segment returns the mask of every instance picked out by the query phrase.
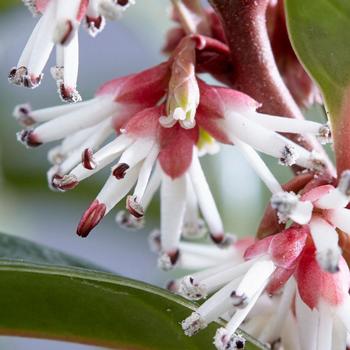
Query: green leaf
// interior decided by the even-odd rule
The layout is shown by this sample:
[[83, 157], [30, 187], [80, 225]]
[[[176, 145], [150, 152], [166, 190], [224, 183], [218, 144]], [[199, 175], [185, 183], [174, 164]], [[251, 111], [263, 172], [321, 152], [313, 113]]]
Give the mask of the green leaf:
[[6, 10], [11, 7], [16, 5], [20, 4], [20, 0], [0, 0], [0, 11]]
[[350, 154], [348, 145], [350, 132], [349, 120], [350, 114], [350, 1], [346, 0], [285, 0], [287, 13], [287, 25], [294, 49], [306, 69], [317, 83], [322, 91], [329, 116], [331, 121], [336, 154], [338, 172], [350, 167]]
[[[179, 350], [177, 349], [196, 350], [213, 349], [212, 338], [218, 325], [213, 324], [192, 338], [186, 337], [183, 333], [179, 322], [188, 316], [194, 308], [193, 304], [164, 290], [131, 280], [104, 273], [82, 269], [45, 266], [9, 261], [0, 261], [0, 278], [1, 282], [0, 295], [0, 334], [67, 340], [73, 342], [104, 346], [116, 349]], [[263, 348], [251, 341], [245, 348], [250, 350]]]
[[65, 266], [72, 266], [92, 269], [95, 270], [106, 270], [94, 264], [85, 260], [59, 251], [37, 243], [32, 242], [26, 239], [11, 235], [0, 233], [0, 259], [12, 260], [16, 260], [35, 263]]

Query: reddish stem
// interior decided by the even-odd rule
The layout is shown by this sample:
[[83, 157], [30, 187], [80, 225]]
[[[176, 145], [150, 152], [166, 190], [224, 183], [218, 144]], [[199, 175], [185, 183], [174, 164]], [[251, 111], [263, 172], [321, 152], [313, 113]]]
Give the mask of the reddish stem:
[[[209, 0], [222, 21], [225, 31], [226, 36], [231, 52], [231, 58], [234, 68], [234, 73], [235, 88], [246, 93], [262, 103], [260, 111], [274, 115], [279, 115], [299, 119], [304, 119], [301, 112], [283, 81], [279, 72], [274, 58], [269, 39], [266, 26], [266, 11], [269, 0]], [[327, 161], [327, 172], [335, 176], [335, 171], [333, 166], [317, 141], [312, 137], [307, 137], [303, 138], [298, 135], [286, 135], [291, 139], [309, 150], [316, 150], [323, 153]]]

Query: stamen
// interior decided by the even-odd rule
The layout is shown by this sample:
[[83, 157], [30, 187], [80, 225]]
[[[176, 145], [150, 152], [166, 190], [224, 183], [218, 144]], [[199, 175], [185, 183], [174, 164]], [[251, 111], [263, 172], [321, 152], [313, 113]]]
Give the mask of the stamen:
[[272, 208], [276, 210], [279, 218], [280, 222], [286, 222], [290, 217], [292, 213], [296, 208], [298, 201], [298, 200], [297, 196], [287, 192], [280, 192], [273, 194], [273, 195], [271, 199], [271, 204]]
[[132, 196], [130, 194], [127, 198], [126, 202], [126, 206], [131, 215], [132, 215], [137, 218], [142, 218], [144, 215], [144, 209], [137, 199], [136, 196]]
[[282, 151], [281, 158], [280, 156], [279, 162], [281, 165], [290, 166], [294, 165], [295, 164], [298, 157], [298, 155], [295, 149], [292, 145], [287, 144]]
[[26, 67], [22, 66], [18, 68], [12, 68], [8, 76], [8, 79], [10, 83], [17, 85], [22, 86], [33, 89], [40, 85], [43, 75], [42, 73], [37, 76], [34, 76], [28, 73], [28, 69]]
[[78, 179], [77, 178], [74, 174], [70, 174], [62, 176], [61, 176], [57, 174], [53, 177], [52, 182], [53, 187], [63, 192], [69, 190], [74, 189], [79, 183]]
[[53, 41], [57, 44], [64, 45], [68, 45], [73, 36], [74, 31], [74, 26], [72, 21], [70, 20], [65, 20], [67, 21], [62, 21], [56, 25], [53, 36]]
[[32, 148], [40, 146], [42, 144], [37, 138], [36, 134], [34, 134], [34, 130], [32, 129], [25, 129], [27, 130], [23, 130], [17, 133], [17, 140], [29, 148], [31, 147]]
[[56, 64], [56, 66], [52, 67], [51, 67], [50, 71], [52, 78], [56, 81], [62, 81], [64, 78], [64, 66], [60, 66]]
[[129, 212], [125, 210], [122, 210], [117, 213], [116, 217], [116, 221], [118, 225], [124, 229], [131, 230], [139, 230], [143, 228], [145, 224], [145, 221], [143, 217], [139, 218], [137, 218]]
[[121, 162], [113, 171], [113, 176], [117, 179], [119, 180], [124, 178], [126, 174], [126, 171], [130, 168], [128, 164], [122, 163]]
[[87, 148], [83, 151], [82, 156], [82, 163], [85, 169], [92, 170], [96, 168], [96, 163], [94, 160], [94, 154], [92, 149], [91, 148]]
[[336, 231], [327, 221], [320, 217], [314, 216], [310, 223], [310, 229], [312, 238], [316, 247], [317, 255], [316, 254], [317, 260], [321, 267], [326, 271], [332, 273], [336, 273], [339, 269], [339, 261], [341, 254], [340, 249], [338, 245], [338, 235]]
[[246, 296], [243, 292], [243, 294], [238, 294], [237, 291], [233, 291], [230, 296], [234, 307], [239, 308], [243, 308], [247, 306], [248, 302], [247, 294]]
[[201, 283], [191, 276], [186, 276], [181, 280], [179, 289], [179, 293], [183, 296], [191, 300], [198, 300], [204, 298], [206, 298], [208, 292], [206, 286]]
[[104, 216], [106, 211], [106, 207], [105, 204], [101, 203], [97, 200], [94, 200], [88, 209], [87, 209], [79, 223], [77, 230], [77, 234], [82, 237], [87, 237], [91, 230], [101, 221]]
[[202, 329], [206, 328], [207, 327], [207, 323], [201, 318], [201, 315], [196, 312], [193, 312], [190, 316], [183, 321], [182, 322], [182, 328], [185, 334], [186, 335], [191, 337], [197, 333]]
[[163, 270], [165, 271], [169, 271], [170, 270], [174, 267], [178, 260], [180, 255], [180, 251], [178, 250], [174, 251], [176, 252], [165, 253], [161, 253], [158, 259], [158, 267]]
[[286, 192], [279, 192], [272, 195], [271, 204], [272, 208], [276, 210], [280, 222], [283, 223], [287, 222], [289, 218], [300, 224], [305, 224], [309, 222], [311, 218], [313, 207], [312, 203], [308, 201], [299, 201], [298, 197], [295, 194]]
[[345, 196], [350, 197], [350, 170], [347, 170], [342, 172], [337, 188], [338, 188], [340, 192], [342, 192]]
[[93, 37], [94, 37], [103, 30], [103, 29], [105, 25], [105, 21], [104, 17], [101, 16], [95, 17], [86, 16], [85, 19], [85, 25], [87, 29], [89, 34]]
[[233, 334], [235, 335], [230, 335], [226, 329], [222, 327], [218, 329], [217, 330], [217, 331], [214, 338], [214, 342], [213, 342], [215, 346], [218, 350], [235, 350], [244, 349], [245, 347], [245, 339], [239, 335]]
[[81, 95], [79, 93], [75, 88], [72, 88], [66, 87], [63, 81], [57, 81], [58, 93], [60, 97], [63, 102], [74, 103], [76, 103], [82, 101]]
[[316, 258], [320, 266], [324, 268], [324, 270], [330, 273], [337, 273], [339, 270], [339, 261], [341, 253], [340, 250], [327, 249], [327, 250], [320, 252], [317, 253]]
[[31, 105], [29, 104], [23, 104], [21, 105], [17, 105], [14, 110], [13, 115], [20, 125], [25, 126], [25, 127], [33, 125], [35, 122], [35, 120], [30, 116], [31, 110], [32, 112]]
[[325, 124], [320, 127], [317, 135], [316, 136], [318, 140], [321, 144], [325, 144], [330, 143], [332, 142], [332, 138], [331, 131], [329, 124]]
[[326, 164], [324, 158], [321, 154], [316, 151], [313, 150], [311, 153], [310, 158], [310, 166], [307, 167], [317, 172], [323, 172], [326, 167]]
[[179, 286], [176, 280], [173, 280], [169, 281], [166, 285], [166, 289], [173, 293], [178, 293], [179, 289]]

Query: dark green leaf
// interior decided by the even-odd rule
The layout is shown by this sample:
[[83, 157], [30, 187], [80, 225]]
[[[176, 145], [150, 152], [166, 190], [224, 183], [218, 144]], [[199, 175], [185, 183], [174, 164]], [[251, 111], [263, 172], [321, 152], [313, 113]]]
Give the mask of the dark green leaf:
[[12, 260], [16, 260], [35, 263], [55, 265], [66, 266], [72, 266], [92, 269], [97, 270], [103, 270], [100, 267], [80, 258], [63, 253], [59, 251], [31, 241], [11, 235], [0, 233], [0, 259]]
[[305, 67], [319, 86], [323, 94], [327, 110], [331, 123], [334, 141], [338, 173], [350, 167], [350, 154], [348, 145], [350, 134], [350, 30], [350, 1], [346, 0], [285, 0], [287, 13], [287, 22], [290, 35], [294, 48]]
[[[213, 349], [212, 338], [218, 325], [212, 325], [192, 338], [185, 337], [178, 322], [189, 315], [194, 305], [161, 289], [138, 282], [104, 273], [85, 270], [84, 269], [43, 266], [16, 262], [0, 261], [1, 286], [0, 291], [0, 333], [62, 340], [104, 346], [116, 349], [123, 349], [196, 350]], [[245, 349], [260, 349], [251, 343]]]

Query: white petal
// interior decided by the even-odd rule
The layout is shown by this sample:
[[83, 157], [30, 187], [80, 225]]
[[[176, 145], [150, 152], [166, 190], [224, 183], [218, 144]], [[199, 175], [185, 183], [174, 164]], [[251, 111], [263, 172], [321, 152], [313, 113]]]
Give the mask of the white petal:
[[222, 237], [224, 234], [224, 230], [222, 221], [213, 197], [201, 166], [198, 158], [196, 149], [194, 149], [192, 163], [189, 170], [189, 173], [193, 188], [197, 196], [199, 206], [201, 210], [203, 216], [208, 226], [209, 230], [213, 236]]
[[350, 210], [345, 208], [341, 208], [333, 210], [328, 210], [327, 213], [327, 218], [332, 224], [348, 234], [350, 234]]
[[39, 138], [42, 143], [58, 140], [80, 130], [93, 126], [112, 115], [117, 111], [118, 105], [108, 96], [106, 97], [94, 98], [94, 103], [86, 105], [81, 108], [72, 111], [66, 114], [41, 125], [34, 130], [35, 135]]
[[102, 189], [96, 198], [100, 203], [104, 203], [106, 206], [106, 211], [105, 215], [121, 200], [128, 194], [134, 184], [135, 184], [141, 165], [139, 164], [133, 168], [128, 172], [124, 178], [120, 180], [116, 180], [113, 175], [110, 176]]
[[180, 238], [183, 221], [186, 202], [186, 177], [182, 176], [173, 180], [163, 172], [161, 187], [161, 239], [162, 251], [168, 253], [173, 253], [177, 251]]
[[235, 144], [238, 147], [257, 174], [265, 184], [272, 193], [276, 193], [282, 191], [283, 191], [282, 187], [266, 165], [257, 153], [252, 147], [235, 137], [232, 137], [232, 140]]
[[310, 229], [313, 240], [316, 247], [317, 254], [317, 258], [318, 262], [323, 269], [329, 272], [335, 272], [338, 270], [338, 266], [341, 253], [338, 244], [338, 235], [336, 231], [327, 221], [320, 217], [314, 216], [310, 223]]

